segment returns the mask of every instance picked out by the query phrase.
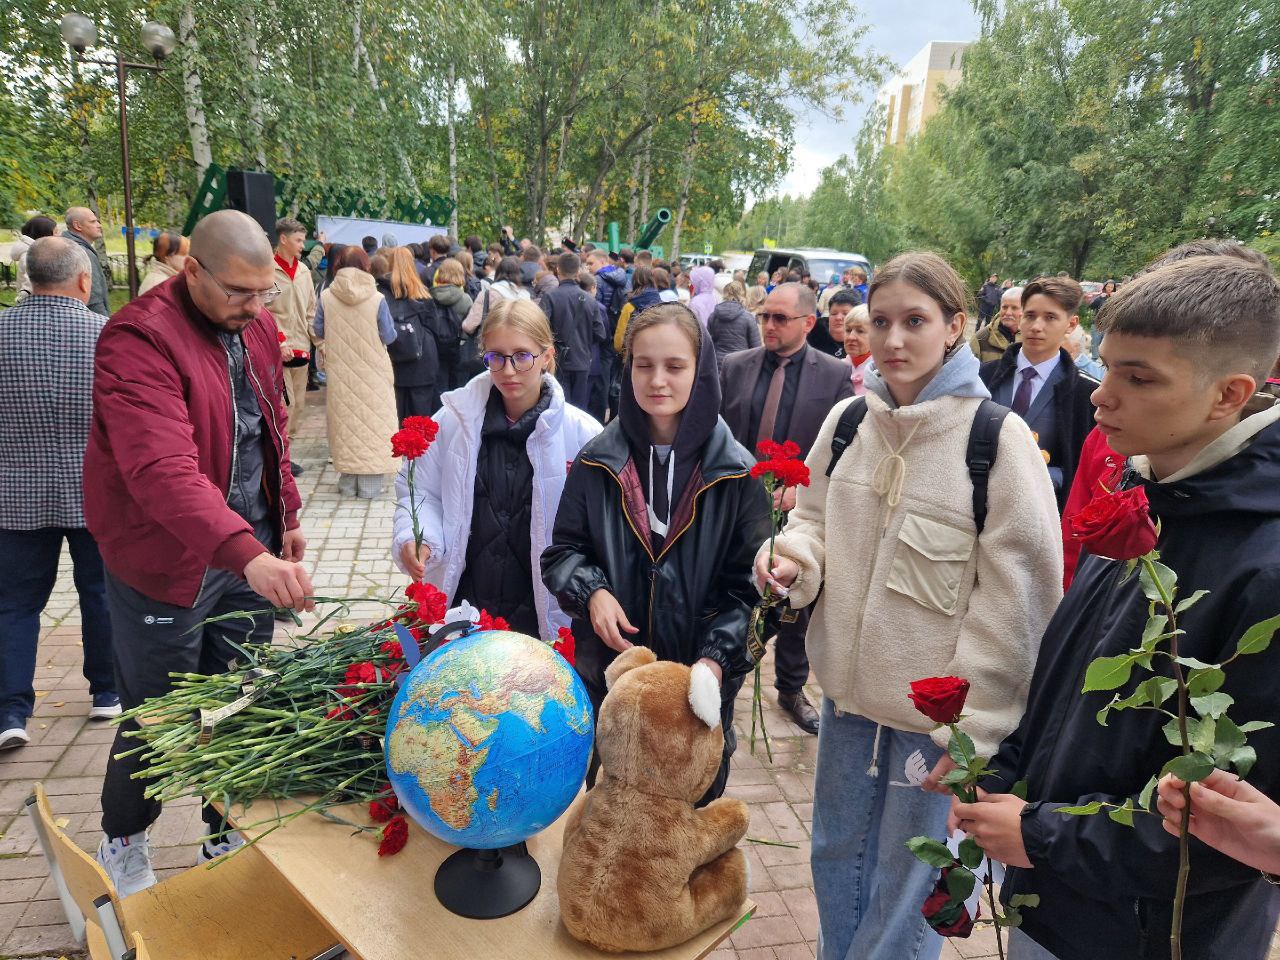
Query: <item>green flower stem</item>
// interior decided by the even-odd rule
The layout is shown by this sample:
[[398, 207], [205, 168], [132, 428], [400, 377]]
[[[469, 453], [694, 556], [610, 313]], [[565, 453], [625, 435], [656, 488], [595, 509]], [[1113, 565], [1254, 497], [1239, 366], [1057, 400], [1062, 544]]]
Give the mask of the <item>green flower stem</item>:
[[[1188, 717], [1189, 695], [1182, 666], [1179, 661], [1179, 633], [1174, 597], [1167, 593], [1157, 573], [1151, 553], [1140, 558], [1149, 578], [1155, 585], [1168, 617], [1166, 631], [1169, 635], [1169, 647], [1170, 661], [1177, 686], [1177, 718], [1183, 756], [1191, 753], [1188, 729]], [[1189, 845], [1189, 821], [1191, 809], [1190, 783], [1185, 781], [1182, 790], [1184, 802], [1179, 825], [1179, 863], [1175, 891], [1170, 939], [1171, 960], [1181, 960], [1182, 924], [1190, 868]]]
[[408, 464], [407, 477], [411, 519], [415, 545], [415, 549], [420, 551], [423, 540], [417, 509], [416, 499], [414, 494], [415, 468], [415, 460], [410, 459]]

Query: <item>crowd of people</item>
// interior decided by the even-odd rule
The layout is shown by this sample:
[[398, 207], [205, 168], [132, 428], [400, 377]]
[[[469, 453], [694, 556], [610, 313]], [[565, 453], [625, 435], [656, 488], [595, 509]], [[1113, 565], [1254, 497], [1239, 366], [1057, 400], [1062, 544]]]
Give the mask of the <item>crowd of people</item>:
[[[330, 455], [344, 492], [373, 498], [394, 471], [397, 506], [390, 552], [406, 575], [505, 616], [514, 629], [553, 642], [565, 626], [577, 637], [576, 667], [598, 711], [612, 659], [635, 643], [682, 664], [704, 663], [721, 683], [725, 754], [703, 802], [722, 795], [730, 774], [735, 696], [752, 667], [747, 625], [766, 585], [788, 599], [772, 612], [778, 704], [818, 740], [811, 857], [822, 960], [936, 959], [943, 943], [919, 910], [938, 874], [906, 851], [908, 837], [963, 829], [1008, 868], [1002, 894], [1040, 897], [1011, 935], [1010, 960], [1165, 957], [1176, 875], [1178, 783], [1160, 784], [1160, 818], [1066, 817], [1056, 810], [1091, 798], [1122, 804], [1173, 754], [1159, 716], [1129, 710], [1100, 727], [1079, 680], [1093, 657], [1125, 653], [1140, 643], [1150, 603], [1122, 563], [1089, 553], [1068, 535], [1071, 517], [1109, 490], [1141, 488], [1160, 527], [1160, 552], [1187, 587], [1210, 592], [1181, 617], [1183, 656], [1222, 663], [1246, 627], [1275, 615], [1280, 535], [1280, 412], [1267, 388], [1280, 347], [1280, 282], [1263, 256], [1232, 242], [1200, 241], [1172, 250], [1094, 307], [1104, 373], [1079, 327], [1082, 285], [1062, 274], [980, 294], [984, 323], [973, 331], [970, 292], [951, 263], [930, 252], [909, 252], [817, 291], [803, 276], [738, 277], [712, 265], [688, 271], [638, 250], [540, 249], [505, 230], [496, 244], [434, 236], [426, 246], [308, 244], [303, 224], [284, 218], [270, 241], [248, 216], [225, 210], [201, 219], [189, 239], [161, 233], [151, 270], [168, 272], [107, 321], [95, 310], [95, 260], [82, 249], [100, 226], [73, 209], [64, 236], [28, 237], [23, 301], [0, 316], [0, 614], [0, 748], [24, 744], [40, 612], [51, 593], [63, 539], [70, 543], [85, 619], [85, 670], [99, 717], [166, 691], [170, 673], [226, 670], [236, 643], [271, 637], [271, 613], [314, 609], [290, 443], [305, 405], [311, 363], [325, 379]], [[1280, 864], [1280, 727], [1250, 734], [1257, 761], [1247, 785], [1219, 772], [1192, 791], [1194, 848], [1183, 957], [1263, 958], [1280, 914], [1269, 871]], [[100, 861], [123, 896], [154, 883], [146, 831], [159, 813], [120, 730], [103, 780]], [[993, 770], [974, 804], [950, 798], [948, 740], [906, 698], [911, 680], [949, 674], [971, 682], [964, 727]], [[810, 483], [768, 493], [751, 474], [761, 443], [790, 441], [807, 461]], [[1223, 685], [1248, 719], [1280, 723], [1267, 655]], [[431, 415], [439, 438], [414, 464], [392, 462], [387, 438], [406, 417]], [[243, 841], [207, 806], [201, 859], [219, 856]], [[922, 789], [896, 783], [913, 754], [930, 769]], [[771, 508], [787, 517], [770, 560]], [[816, 706], [804, 691], [811, 671], [823, 694]]]

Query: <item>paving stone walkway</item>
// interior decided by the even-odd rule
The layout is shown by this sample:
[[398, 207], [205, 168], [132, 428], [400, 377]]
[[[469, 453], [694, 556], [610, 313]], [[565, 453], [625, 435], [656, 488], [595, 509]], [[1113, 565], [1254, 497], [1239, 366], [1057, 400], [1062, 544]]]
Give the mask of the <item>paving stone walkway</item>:
[[[113, 731], [110, 725], [86, 721], [90, 698], [81, 672], [80, 616], [68, 556], [64, 555], [55, 593], [45, 613], [36, 675], [37, 707], [28, 728], [32, 744], [0, 755], [0, 960], [17, 957], [50, 960], [84, 956], [71, 934], [22, 805], [35, 781], [43, 781], [63, 826], [85, 850], [94, 851], [100, 836], [99, 793]], [[817, 913], [808, 865], [816, 739], [795, 726], [773, 703], [772, 654], [765, 660], [766, 716], [775, 760], [769, 764], [760, 745], [753, 757], [746, 740], [750, 727], [750, 678], [738, 701], [739, 744], [727, 792], [748, 802], [751, 812], [750, 837], [787, 843], [794, 847], [745, 844], [757, 913], [710, 957], [714, 960], [808, 960], [816, 955]], [[298, 480], [304, 504], [302, 519], [308, 541], [307, 558], [317, 596], [387, 596], [405, 584], [389, 557], [393, 505], [389, 483], [384, 498], [370, 501], [338, 496], [336, 473], [328, 462], [322, 394], [310, 393], [308, 411], [294, 453], [307, 470]], [[196, 800], [169, 804], [151, 831], [157, 873], [162, 877], [193, 866], [202, 825]], [[948, 941], [942, 960], [975, 960], [997, 956], [992, 932], [984, 929], [968, 940]], [[367, 603], [355, 608], [352, 616], [372, 618], [383, 608]], [[810, 685], [810, 698], [817, 702], [817, 685]], [[1280, 948], [1273, 948], [1271, 960], [1280, 960]]]

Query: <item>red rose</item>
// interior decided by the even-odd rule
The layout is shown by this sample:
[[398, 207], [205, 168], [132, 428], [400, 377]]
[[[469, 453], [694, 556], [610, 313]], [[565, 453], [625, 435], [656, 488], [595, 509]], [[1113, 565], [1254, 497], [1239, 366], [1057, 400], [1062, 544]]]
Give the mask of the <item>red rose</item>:
[[396, 816], [387, 823], [379, 833], [380, 840], [378, 850], [378, 856], [387, 856], [396, 854], [402, 850], [407, 841], [407, 820], [402, 816]]
[[409, 430], [419, 433], [429, 444], [437, 438], [439, 426], [431, 417], [417, 416], [406, 417], [402, 424], [403, 430]]
[[390, 786], [386, 786], [377, 797], [369, 803], [369, 816], [374, 823], [387, 823], [392, 819], [399, 807], [398, 798]]
[[941, 725], [959, 722], [970, 685], [966, 679], [954, 677], [935, 677], [915, 681], [910, 684], [911, 691], [909, 697], [918, 711]]
[[1070, 536], [1096, 555], [1114, 560], [1131, 560], [1147, 554], [1155, 548], [1158, 536], [1150, 516], [1147, 496], [1142, 486], [1097, 495], [1088, 505], [1068, 519]]
[[558, 633], [558, 639], [553, 645], [553, 649], [559, 654], [571, 665], [575, 664], [576, 641], [569, 627], [560, 627]]
[[411, 460], [423, 456], [430, 444], [423, 434], [414, 429], [403, 429], [393, 434], [391, 438], [392, 456], [406, 458]]
[[[921, 911], [926, 920], [936, 933], [944, 937], [966, 938], [971, 934], [976, 916], [971, 917], [962, 901], [958, 904], [952, 900], [947, 885], [947, 876], [952, 868], [947, 867], [942, 869], [940, 877], [922, 906]], [[981, 914], [980, 903], [977, 909], [977, 916]]]

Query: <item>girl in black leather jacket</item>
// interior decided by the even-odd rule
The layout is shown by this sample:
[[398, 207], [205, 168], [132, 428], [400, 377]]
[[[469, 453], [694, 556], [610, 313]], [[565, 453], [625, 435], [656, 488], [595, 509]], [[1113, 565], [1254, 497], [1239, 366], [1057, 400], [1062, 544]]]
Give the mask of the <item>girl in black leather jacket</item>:
[[605, 695], [604, 670], [618, 653], [635, 643], [651, 647], [660, 658], [691, 664], [704, 660], [721, 681], [725, 753], [720, 772], [702, 802], [722, 794], [736, 741], [732, 729], [733, 700], [753, 662], [747, 652], [747, 626], [757, 595], [750, 580], [755, 551], [769, 533], [769, 503], [761, 483], [748, 475], [754, 459], [737, 443], [719, 415], [720, 393], [714, 349], [699, 320], [682, 304], [662, 304], [646, 310], [628, 327], [620, 415], [582, 449], [565, 483], [551, 543], [542, 556], [542, 580], [573, 619], [577, 645], [576, 665], [597, 710]]

